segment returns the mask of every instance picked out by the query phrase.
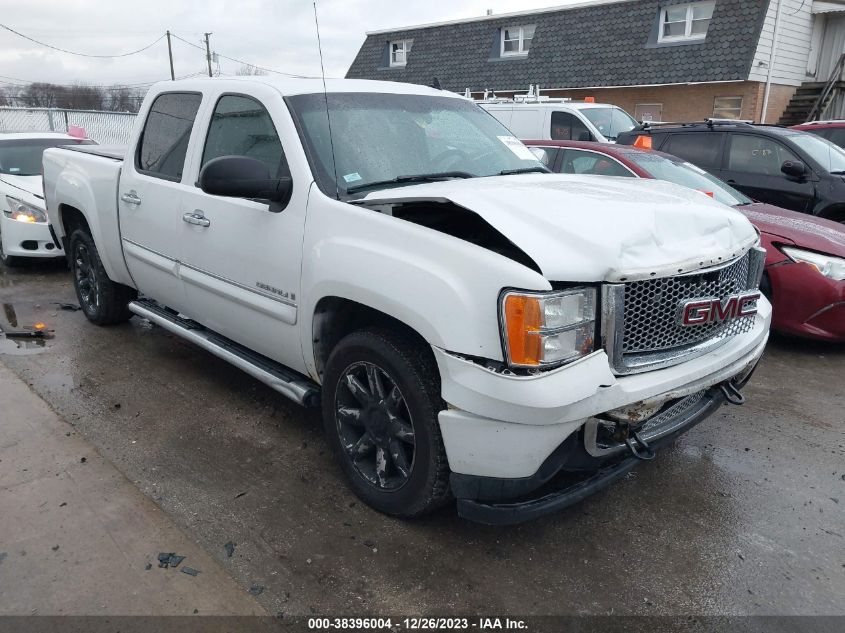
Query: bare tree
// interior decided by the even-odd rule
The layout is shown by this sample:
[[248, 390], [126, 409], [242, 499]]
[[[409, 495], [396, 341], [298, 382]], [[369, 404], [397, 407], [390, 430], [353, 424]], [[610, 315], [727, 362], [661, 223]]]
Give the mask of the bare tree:
[[243, 64], [240, 68], [236, 70], [235, 74], [239, 76], [260, 76], [267, 75], [266, 71], [258, 67], [247, 64]]
[[57, 96], [55, 86], [49, 83], [35, 82], [30, 84], [23, 90], [22, 97], [24, 104], [28, 107], [56, 107]]

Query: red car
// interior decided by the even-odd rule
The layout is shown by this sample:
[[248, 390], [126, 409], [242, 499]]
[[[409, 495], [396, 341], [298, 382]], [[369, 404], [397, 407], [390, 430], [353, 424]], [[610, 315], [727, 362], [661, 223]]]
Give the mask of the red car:
[[792, 129], [813, 133], [824, 138], [841, 147], [845, 148], [845, 121], [841, 120], [834, 120], [830, 121], [816, 121], [793, 126]]
[[734, 207], [745, 215], [760, 232], [767, 255], [762, 289], [773, 304], [773, 329], [782, 333], [829, 341], [845, 341], [845, 226], [839, 223], [756, 202], [696, 166], [668, 154], [630, 146], [571, 141], [530, 141], [524, 141], [547, 167], [556, 172], [565, 173], [661, 179], [702, 191], [720, 202]]

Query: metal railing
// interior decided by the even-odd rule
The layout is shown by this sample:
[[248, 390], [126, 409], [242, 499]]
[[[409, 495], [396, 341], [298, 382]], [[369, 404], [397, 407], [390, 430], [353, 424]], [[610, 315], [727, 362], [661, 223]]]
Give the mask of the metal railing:
[[831, 96], [834, 90], [839, 90], [839, 85], [842, 80], [843, 69], [845, 69], [845, 54], [842, 54], [818, 98], [814, 104], [806, 120], [808, 122], [813, 121], [820, 117], [824, 112], [828, 104], [828, 100]]
[[129, 143], [135, 120], [136, 114], [119, 112], [87, 110], [72, 110], [52, 108], [34, 108], [0, 107], [0, 132], [46, 132], [50, 131], [65, 132], [72, 126], [83, 128], [88, 138], [105, 145], [125, 145]]

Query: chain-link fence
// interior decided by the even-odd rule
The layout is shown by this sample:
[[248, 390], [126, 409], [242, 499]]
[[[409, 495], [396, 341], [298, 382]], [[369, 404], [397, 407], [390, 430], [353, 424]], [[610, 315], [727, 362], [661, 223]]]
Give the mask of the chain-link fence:
[[101, 111], [72, 110], [49, 108], [30, 108], [0, 107], [0, 132], [42, 132], [51, 131], [66, 132], [69, 126], [77, 126], [84, 129], [88, 138], [105, 145], [128, 145], [136, 115], [132, 113]]

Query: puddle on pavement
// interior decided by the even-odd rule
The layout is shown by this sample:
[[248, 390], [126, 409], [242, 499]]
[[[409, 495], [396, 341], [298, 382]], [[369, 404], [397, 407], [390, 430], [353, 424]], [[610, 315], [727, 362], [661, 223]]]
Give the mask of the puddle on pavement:
[[[28, 355], [40, 353], [48, 348], [48, 342], [53, 335], [49, 325], [45, 320], [44, 312], [39, 304], [21, 305], [2, 303], [0, 311], [0, 354], [17, 355]], [[37, 334], [40, 330], [44, 334]], [[17, 333], [17, 337], [10, 334]]]

